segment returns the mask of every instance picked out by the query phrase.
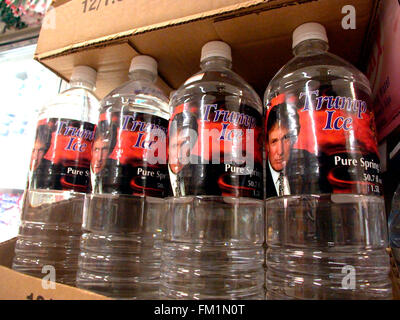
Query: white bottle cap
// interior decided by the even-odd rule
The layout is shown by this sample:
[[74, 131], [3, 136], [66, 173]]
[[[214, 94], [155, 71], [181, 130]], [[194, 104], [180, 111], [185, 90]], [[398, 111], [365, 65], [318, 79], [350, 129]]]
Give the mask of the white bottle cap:
[[227, 59], [232, 62], [231, 50], [230, 46], [224, 42], [220, 41], [212, 41], [207, 43], [202, 47], [201, 56], [201, 61], [202, 61], [210, 57], [222, 57]]
[[96, 84], [97, 72], [96, 70], [88, 66], [75, 66], [72, 73], [70, 80], [71, 82], [74, 81], [81, 81], [89, 83], [90, 83], [94, 88]]
[[294, 30], [293, 35], [293, 43], [292, 48], [295, 48], [297, 45], [303, 41], [307, 40], [316, 39], [322, 40], [328, 43], [328, 38], [326, 32], [326, 30], [324, 26], [318, 23], [312, 22], [308, 23], [306, 23], [299, 26]]
[[156, 60], [153, 58], [149, 56], [145, 55], [138, 55], [140, 56], [136, 56], [132, 59], [130, 67], [129, 72], [132, 72], [136, 70], [146, 70], [152, 73], [153, 74], [157, 75], [157, 69], [158, 65]]

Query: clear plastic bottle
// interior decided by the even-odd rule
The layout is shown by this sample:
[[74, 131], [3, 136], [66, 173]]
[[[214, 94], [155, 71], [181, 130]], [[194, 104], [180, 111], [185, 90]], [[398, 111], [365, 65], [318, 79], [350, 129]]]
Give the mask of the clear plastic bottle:
[[38, 277], [44, 277], [54, 267], [56, 282], [75, 286], [78, 261], [79, 249], [85, 192], [90, 191], [90, 174], [91, 148], [93, 141], [95, 124], [98, 118], [99, 102], [93, 92], [96, 80], [96, 70], [86, 66], [79, 66], [74, 68], [70, 83], [70, 88], [61, 93], [41, 110], [37, 127], [34, 148], [32, 153], [28, 185], [25, 192], [19, 234], [16, 245], [13, 269], [23, 273]]
[[119, 299], [159, 299], [160, 258], [163, 218], [165, 211], [165, 202], [163, 198], [170, 195], [170, 186], [166, 161], [166, 138], [169, 117], [168, 106], [168, 99], [155, 83], [157, 76], [157, 62], [149, 56], [138, 56], [133, 58], [129, 75], [131, 80], [111, 92], [101, 101], [101, 111], [96, 132], [93, 148], [92, 182], [93, 190], [86, 203], [77, 282], [78, 287]]
[[161, 294], [165, 299], [263, 299], [264, 261], [263, 249], [264, 231], [262, 160], [262, 105], [258, 96], [248, 84], [231, 70], [231, 49], [226, 43], [214, 41], [203, 46], [201, 60], [201, 70], [186, 81], [175, 93], [170, 104], [172, 113], [169, 126], [169, 169], [174, 198], [169, 198], [165, 226], [161, 270]]
[[397, 264], [400, 266], [400, 184], [399, 184], [393, 196], [391, 206], [391, 210], [388, 223], [389, 225], [389, 235], [390, 245], [392, 252]]
[[370, 98], [371, 92], [367, 78], [361, 72], [344, 60], [328, 52], [328, 41], [324, 27], [316, 23], [308, 23], [298, 27], [293, 33], [293, 50], [295, 57], [282, 68], [271, 81], [265, 93], [264, 102], [266, 109], [266, 129], [267, 189], [266, 212], [267, 266], [266, 283], [268, 299], [391, 299], [391, 284], [389, 278], [389, 260], [385, 250], [387, 246], [387, 228], [385, 218], [374, 120]]

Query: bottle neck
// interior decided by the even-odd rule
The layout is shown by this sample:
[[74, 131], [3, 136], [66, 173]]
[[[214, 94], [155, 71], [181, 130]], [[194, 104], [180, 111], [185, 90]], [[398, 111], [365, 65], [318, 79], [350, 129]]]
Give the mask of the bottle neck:
[[225, 58], [221, 57], [209, 57], [200, 62], [200, 66], [202, 70], [210, 69], [225, 68], [230, 69], [232, 68], [232, 64], [231, 61]]
[[321, 54], [328, 51], [329, 47], [328, 43], [324, 41], [316, 39], [312, 39], [310, 40], [306, 40], [299, 43], [293, 50], [294, 55], [297, 56], [310, 56], [314, 55]]
[[92, 91], [94, 91], [95, 87], [92, 83], [82, 80], [74, 80], [70, 82], [70, 88], [83, 88]]
[[147, 81], [153, 83], [155, 82], [157, 78], [157, 74], [155, 74], [149, 71], [145, 70], [135, 70], [129, 73], [129, 78], [134, 81]]

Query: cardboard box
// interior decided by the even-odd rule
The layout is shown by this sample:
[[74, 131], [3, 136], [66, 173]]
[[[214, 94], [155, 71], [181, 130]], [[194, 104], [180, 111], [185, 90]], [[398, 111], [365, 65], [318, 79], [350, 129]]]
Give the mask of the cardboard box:
[[15, 238], [0, 244], [0, 300], [75, 300], [109, 300], [109, 298], [83, 290], [68, 286], [56, 283], [53, 289], [45, 279], [45, 286], [42, 285], [42, 279], [36, 278], [19, 273], [15, 271], [11, 270], [12, 261], [14, 256], [14, 251], [16, 239]]
[[393, 131], [400, 126], [400, 50], [400, 2], [397, 0], [385, 0], [382, 5], [379, 17], [379, 21], [376, 25], [376, 33], [375, 40], [368, 68], [368, 75], [372, 86], [374, 103], [374, 109], [378, 134], [378, 140], [381, 141], [387, 137]]
[[[198, 1], [176, 0], [127, 0], [117, 1], [97, 0], [83, 1], [73, 0], [60, 5], [49, 11], [41, 31], [35, 56], [36, 59], [65, 79], [69, 79], [74, 65], [86, 64], [98, 69], [97, 94], [102, 97], [129, 78], [127, 74], [131, 58], [138, 54], [147, 54], [156, 58], [159, 63], [160, 82], [166, 91], [177, 88], [191, 75], [199, 70], [199, 62], [201, 47], [207, 42], [213, 40], [222, 40], [231, 45], [233, 52], [233, 69], [244, 78], [262, 95], [268, 83], [273, 76], [292, 56], [291, 35], [296, 26], [302, 23], [312, 21], [320, 22], [326, 26], [330, 41], [331, 51], [361, 68], [366, 64], [366, 54], [370, 36], [370, 30], [375, 20], [379, 0], [254, 0], [250, 1], [236, 0], [210, 0]], [[356, 13], [356, 29], [342, 29], [342, 21], [346, 14], [342, 13], [342, 8], [348, 5], [354, 6]]]

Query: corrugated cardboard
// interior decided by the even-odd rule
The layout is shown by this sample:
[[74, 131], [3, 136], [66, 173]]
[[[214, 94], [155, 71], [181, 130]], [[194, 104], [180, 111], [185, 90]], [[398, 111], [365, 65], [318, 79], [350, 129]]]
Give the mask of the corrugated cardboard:
[[[99, 77], [97, 94], [102, 97], [127, 79], [128, 61], [136, 54], [149, 54], [156, 58], [159, 63], [160, 78], [166, 83], [166, 90], [178, 88], [189, 76], [198, 71], [201, 46], [212, 40], [222, 40], [231, 45], [233, 52], [233, 69], [250, 83], [261, 96], [272, 76], [292, 57], [291, 35], [296, 26], [302, 23], [312, 21], [320, 22], [326, 26], [330, 40], [331, 51], [360, 67], [364, 66], [366, 49], [369, 42], [370, 29], [375, 20], [377, 0], [258, 0], [248, 1], [232, 0], [198, 1], [176, 0], [141, 0], [116, 2], [111, 6], [100, 5], [98, 9], [83, 13], [83, 2], [75, 0], [63, 4], [53, 10], [56, 18], [55, 28], [42, 28], [35, 58], [65, 79], [69, 79], [74, 65], [87, 64], [97, 69], [99, 73]], [[341, 24], [343, 17], [342, 8], [347, 5], [355, 6], [357, 22], [355, 30], [343, 30]]]
[[83, 290], [68, 286], [56, 283], [54, 289], [49, 288], [45, 290], [45, 287], [49, 287], [49, 283], [46, 282], [45, 286], [42, 285], [42, 279], [36, 278], [19, 273], [10, 269], [11, 267], [16, 239], [15, 238], [0, 244], [0, 300], [47, 300], [51, 299], [56, 300], [109, 300], [109, 298]]

